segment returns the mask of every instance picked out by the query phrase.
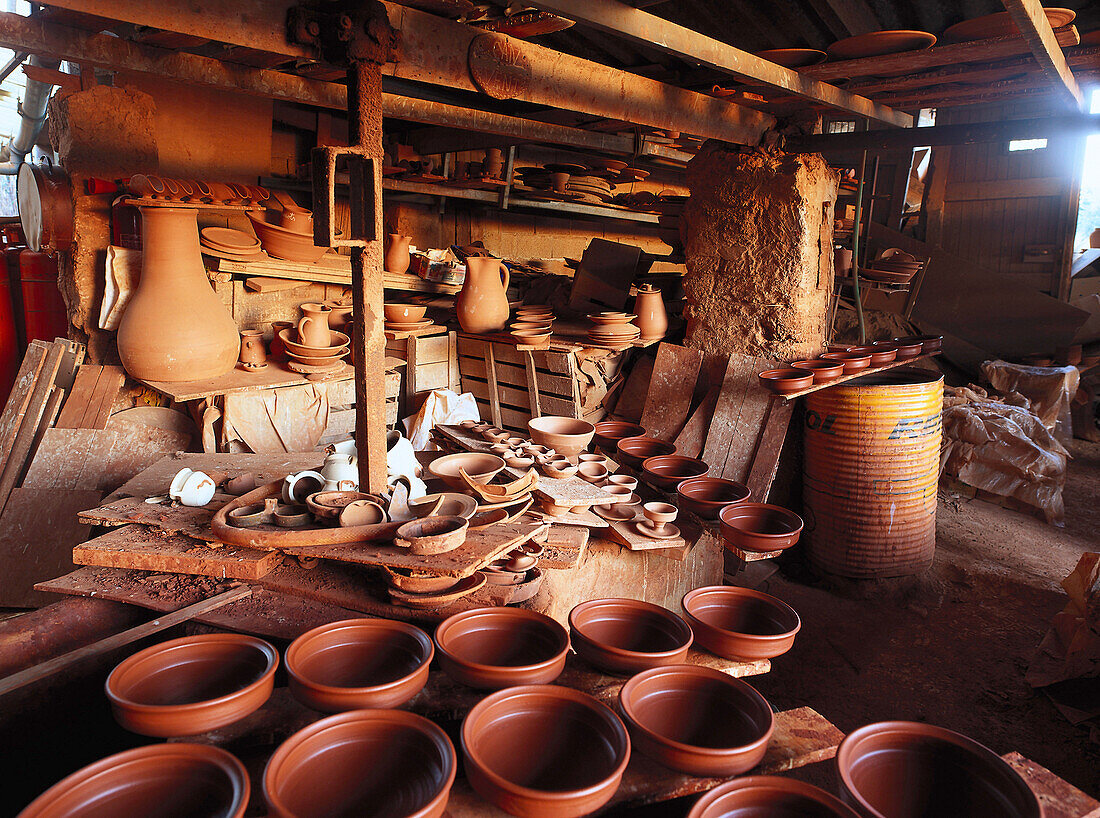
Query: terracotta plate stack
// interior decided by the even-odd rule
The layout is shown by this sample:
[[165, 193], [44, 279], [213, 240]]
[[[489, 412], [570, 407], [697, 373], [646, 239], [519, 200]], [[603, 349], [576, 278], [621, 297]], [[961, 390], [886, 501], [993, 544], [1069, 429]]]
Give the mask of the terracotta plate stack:
[[547, 305], [523, 305], [515, 310], [515, 319], [509, 326], [510, 333], [517, 344], [538, 346], [548, 344], [553, 331], [554, 313], [551, 307]]
[[344, 365], [343, 358], [347, 356], [350, 348], [350, 339], [348, 335], [337, 331], [332, 331], [330, 345], [326, 347], [307, 346], [298, 342], [298, 332], [293, 328], [285, 328], [279, 331], [279, 337], [285, 347], [290, 369], [301, 374], [320, 374], [329, 373], [342, 369]]
[[883, 252], [878, 259], [874, 260], [861, 270], [861, 275], [868, 280], [884, 283], [903, 285], [909, 283], [923, 265], [922, 261], [911, 255], [895, 248], [891, 248]]
[[205, 227], [200, 232], [200, 243], [202, 252], [207, 255], [224, 259], [244, 262], [262, 260], [267, 258], [257, 238], [243, 231], [229, 228], [213, 227]]
[[578, 201], [596, 204], [608, 203], [614, 200], [612, 190], [614, 186], [608, 179], [595, 175], [574, 175], [570, 179], [566, 190], [571, 193], [579, 194]]
[[590, 314], [589, 318], [593, 325], [588, 334], [589, 339], [598, 345], [620, 349], [629, 348], [640, 336], [640, 330], [633, 322], [635, 316], [621, 312], [605, 311], [605, 312]]

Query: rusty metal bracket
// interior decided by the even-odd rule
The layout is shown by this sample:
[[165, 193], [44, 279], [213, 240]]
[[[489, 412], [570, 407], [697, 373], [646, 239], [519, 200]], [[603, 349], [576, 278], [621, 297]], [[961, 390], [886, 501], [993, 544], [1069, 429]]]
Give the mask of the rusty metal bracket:
[[288, 35], [292, 42], [317, 48], [322, 59], [334, 65], [344, 66], [361, 61], [380, 65], [390, 60], [398, 39], [398, 33], [391, 27], [385, 6], [378, 0], [339, 0], [319, 8], [296, 6], [288, 11]]
[[[312, 150], [312, 176], [314, 211], [314, 241], [318, 246], [333, 247], [363, 247], [368, 242], [378, 240], [375, 219], [376, 205], [374, 194], [381, 176], [380, 163], [373, 157], [367, 155], [364, 149], [356, 147], [319, 147]], [[336, 174], [347, 172], [350, 198], [350, 224], [347, 234], [339, 236], [336, 223]]]

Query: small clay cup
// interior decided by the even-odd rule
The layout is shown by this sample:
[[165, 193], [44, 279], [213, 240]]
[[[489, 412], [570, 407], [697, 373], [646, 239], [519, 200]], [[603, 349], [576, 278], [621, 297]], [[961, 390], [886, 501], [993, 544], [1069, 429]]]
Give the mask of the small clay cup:
[[469, 524], [468, 518], [457, 516], [429, 516], [404, 523], [396, 530], [394, 542], [395, 546], [408, 548], [410, 553], [418, 555], [435, 555], [449, 552], [461, 546], [466, 540]]
[[494, 693], [475, 705], [463, 721], [461, 735], [467, 777], [474, 790], [484, 799], [513, 814], [535, 818], [572, 818], [592, 813], [608, 802], [617, 790], [630, 757], [630, 741], [624, 725], [610, 708], [588, 695], [564, 686], [545, 685], [516, 687]]
[[638, 486], [638, 479], [632, 476], [623, 474], [611, 474], [604, 483], [608, 486], [616, 486], [628, 488], [633, 492]]
[[444, 813], [457, 769], [454, 747], [444, 731], [424, 717], [401, 710], [355, 710], [321, 719], [289, 737], [273, 754], [264, 771], [263, 790], [272, 818], [319, 818], [340, 815], [400, 815], [415, 818], [438, 818]]
[[658, 534], [663, 534], [667, 532], [671, 523], [677, 518], [678, 510], [673, 504], [661, 502], [646, 502], [642, 508], [643, 514], [647, 521], [645, 527]]
[[685, 480], [705, 476], [709, 470], [709, 466], [705, 461], [678, 455], [660, 455], [645, 459], [642, 463], [643, 479], [655, 487], [668, 492], [672, 491]]
[[258, 329], [246, 329], [240, 331], [241, 340], [240, 344], [239, 363], [246, 369], [260, 369], [266, 367], [267, 361], [267, 355], [263, 340], [263, 331]]
[[803, 527], [803, 521], [796, 513], [779, 506], [765, 503], [743, 502], [723, 509], [718, 513], [723, 540], [743, 550], [757, 552], [767, 552], [785, 550], [797, 542]]
[[693, 806], [686, 818], [748, 818], [765, 815], [769, 818], [859, 818], [858, 814], [833, 795], [815, 786], [782, 776], [746, 776], [723, 784], [704, 794]]
[[742, 503], [749, 499], [750, 491], [747, 486], [732, 480], [710, 477], [699, 477], [682, 481], [676, 488], [680, 508], [695, 514], [706, 520], [715, 520], [726, 506]]
[[867, 353], [849, 351], [840, 352], [827, 352], [820, 357], [824, 360], [837, 361], [843, 363], [843, 374], [847, 375], [856, 373], [866, 369], [871, 365], [871, 356]]
[[529, 420], [527, 425], [532, 439], [535, 443], [555, 449], [558, 453], [575, 463], [579, 454], [585, 450], [591, 442], [595, 433], [594, 425], [584, 420], [558, 416], [543, 416]]
[[579, 463], [578, 472], [578, 476], [587, 482], [597, 484], [602, 483], [608, 475], [608, 469], [603, 463], [587, 462]]
[[272, 693], [274, 673], [279, 661], [278, 651], [266, 641], [250, 636], [226, 633], [185, 637], [164, 642], [136, 653], [117, 665], [106, 680], [105, 689], [116, 719], [124, 728], [143, 735], [162, 737], [195, 735], [233, 723], [259, 708]]
[[768, 391], [777, 394], [790, 394], [798, 392], [811, 386], [814, 378], [813, 373], [798, 369], [790, 368], [779, 368], [758, 373], [759, 384]]
[[556, 679], [563, 669], [569, 649], [568, 635], [563, 627], [550, 617], [525, 609], [500, 607], [468, 610], [451, 616], [437, 627], [435, 635], [440, 667], [455, 681], [471, 687], [494, 690], [517, 685], [546, 684]]
[[790, 649], [801, 626], [798, 614], [784, 602], [760, 591], [732, 586], [708, 586], [696, 589], [685, 595], [682, 602], [685, 618], [693, 631], [696, 643], [716, 655], [733, 660], [747, 660], [770, 659], [782, 655]]
[[360, 709], [379, 709], [399, 707], [419, 692], [427, 681], [430, 662], [434, 655], [434, 643], [424, 631], [407, 623], [382, 619], [352, 619], [322, 625], [301, 635], [288, 646], [285, 657], [290, 691], [302, 704], [319, 711], [329, 713]]
[[618, 454], [617, 460], [625, 465], [636, 469], [640, 469], [644, 460], [656, 456], [673, 455], [677, 449], [674, 444], [655, 438], [643, 436], [629, 438], [625, 438], [618, 441], [616, 450]]
[[646, 670], [632, 677], [619, 692], [620, 709], [636, 749], [670, 768], [698, 776], [732, 776], [748, 771], [762, 760], [774, 728], [772, 709], [762, 696], [748, 684], [712, 668], [680, 664]]
[[843, 363], [834, 361], [818, 359], [796, 361], [791, 364], [791, 368], [810, 371], [813, 375], [813, 384], [827, 383], [835, 380], [843, 375]]
[[635, 599], [598, 599], [582, 603], [573, 608], [569, 615], [571, 645], [578, 655], [597, 668], [616, 675], [631, 675], [650, 668], [684, 662], [693, 639], [692, 630], [682, 618], [662, 607]]
[[568, 183], [570, 178], [570, 174], [566, 172], [550, 172], [550, 177], [551, 185], [554, 192], [561, 193], [565, 193], [567, 189]]
[[618, 441], [626, 438], [643, 436], [647, 433], [644, 427], [637, 424], [619, 421], [603, 421], [596, 424], [594, 438], [597, 446], [609, 452], [615, 452]]

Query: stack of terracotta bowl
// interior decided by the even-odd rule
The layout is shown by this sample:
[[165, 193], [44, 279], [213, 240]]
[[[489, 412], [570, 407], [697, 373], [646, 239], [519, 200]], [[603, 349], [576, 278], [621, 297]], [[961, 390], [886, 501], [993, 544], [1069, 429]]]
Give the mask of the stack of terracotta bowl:
[[385, 330], [396, 332], [416, 331], [432, 326], [434, 321], [426, 317], [427, 306], [412, 304], [397, 303], [384, 305]]
[[861, 270], [861, 275], [866, 279], [877, 282], [900, 285], [908, 284], [924, 264], [915, 257], [896, 248], [886, 249], [877, 259], [872, 261]]
[[301, 374], [310, 375], [320, 375], [331, 374], [344, 368], [343, 358], [347, 356], [350, 348], [350, 339], [348, 335], [330, 329], [328, 323], [330, 308], [322, 304], [309, 303], [301, 305], [306, 317], [300, 320], [298, 325], [279, 330], [278, 335], [285, 349], [290, 369]]
[[318, 262], [326, 253], [328, 248], [316, 246], [313, 239], [313, 217], [311, 211], [298, 207], [284, 206], [282, 210], [274, 212], [274, 217], [271, 210], [259, 215], [251, 212], [247, 214], [265, 251], [273, 257], [289, 261], [308, 263]]
[[640, 337], [640, 329], [632, 322], [636, 316], [622, 312], [607, 311], [599, 313], [595, 313], [588, 316], [593, 325], [588, 334], [589, 340], [600, 346], [622, 349], [629, 347]]
[[246, 262], [267, 259], [258, 238], [243, 231], [229, 228], [213, 227], [207, 227], [200, 230], [200, 244], [202, 252], [206, 255], [229, 260]]
[[517, 344], [539, 346], [548, 344], [553, 331], [554, 314], [552, 308], [547, 305], [522, 305], [515, 310], [516, 318], [509, 326], [510, 333]]

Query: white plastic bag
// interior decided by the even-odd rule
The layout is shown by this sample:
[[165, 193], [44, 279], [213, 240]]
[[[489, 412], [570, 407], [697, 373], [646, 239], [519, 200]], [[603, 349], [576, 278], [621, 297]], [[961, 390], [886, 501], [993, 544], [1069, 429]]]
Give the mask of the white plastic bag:
[[466, 420], [480, 420], [479, 411], [474, 396], [470, 393], [457, 394], [449, 389], [432, 390], [417, 414], [404, 420], [408, 433], [408, 437], [416, 451], [429, 451], [437, 448], [431, 441], [431, 431], [438, 424], [454, 425]]

